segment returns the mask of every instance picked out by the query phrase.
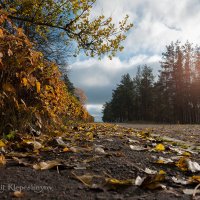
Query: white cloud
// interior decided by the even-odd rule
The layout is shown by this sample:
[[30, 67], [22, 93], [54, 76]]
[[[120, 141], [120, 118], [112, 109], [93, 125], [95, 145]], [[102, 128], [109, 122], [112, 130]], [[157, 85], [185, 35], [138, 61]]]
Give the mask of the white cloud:
[[103, 120], [101, 119], [102, 117], [102, 109], [103, 105], [101, 104], [87, 104], [86, 107], [89, 113], [91, 113], [95, 119], [95, 121], [99, 122]]
[[72, 80], [75, 84], [77, 86], [83, 88], [90, 87], [105, 87], [111, 85], [115, 85], [121, 76], [126, 73], [131, 73], [131, 75], [133, 75], [132, 71], [136, 71], [136, 67], [140, 65], [146, 64], [152, 66], [153, 66], [161, 60], [161, 56], [157, 55], [150, 56], [142, 54], [141, 55], [137, 55], [132, 57], [127, 60], [122, 60], [121, 61], [119, 57], [116, 57], [111, 60], [109, 58], [105, 57], [101, 60], [96, 59], [94, 58], [90, 58], [87, 60], [82, 61], [78, 61], [71, 65], [72, 72], [71, 74]]
[[99, 111], [102, 110], [102, 106], [104, 105], [100, 104], [87, 104], [86, 107], [89, 111], [90, 110], [94, 109]]
[[130, 20], [134, 25], [134, 27], [128, 35], [128, 37], [124, 44], [125, 46], [125, 53], [133, 54], [140, 53], [144, 51], [160, 53], [163, 51], [164, 47], [172, 41], [178, 40], [178, 39], [183, 41], [190, 40], [191, 42], [200, 43], [200, 14], [199, 10], [200, 8], [200, 4], [199, 0], [172, 0], [131, 0], [97, 0], [97, 4], [95, 7], [94, 12], [96, 15], [104, 13], [107, 17], [112, 15], [114, 22], [117, 22], [125, 16], [125, 14], [129, 14]]
[[74, 70], [81, 70], [85, 69], [85, 70], [89, 69], [93, 70], [95, 68], [100, 68], [104, 71], [118, 71], [122, 69], [126, 69], [129, 68], [134, 67], [137, 65], [146, 64], [150, 64], [154, 62], [158, 62], [161, 60], [161, 56], [160, 56], [156, 54], [151, 56], [149, 55], [142, 54], [138, 54], [138, 55], [133, 56], [126, 60], [120, 60], [120, 58], [118, 57], [114, 57], [111, 61], [108, 57], [104, 56], [102, 60], [94, 59], [96, 58], [91, 58], [81, 61], [79, 60], [71, 65], [71, 68]]
[[87, 87], [97, 87], [101, 86], [99, 87], [105, 86], [110, 84], [110, 80], [106, 77], [99, 74], [95, 74], [92, 76], [87, 76], [87, 75], [83, 77], [82, 82], [83, 85]]

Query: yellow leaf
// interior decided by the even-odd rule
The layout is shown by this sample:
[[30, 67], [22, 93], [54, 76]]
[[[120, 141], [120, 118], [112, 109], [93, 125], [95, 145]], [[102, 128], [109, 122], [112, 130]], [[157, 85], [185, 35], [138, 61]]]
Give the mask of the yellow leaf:
[[63, 152], [67, 152], [71, 150], [70, 149], [66, 147], [63, 149]]
[[185, 152], [181, 155], [184, 156], [191, 156], [191, 153], [187, 152]]
[[177, 167], [183, 171], [187, 171], [188, 169], [186, 161], [186, 157], [181, 157], [175, 164]]
[[16, 12], [18, 11], [14, 8], [9, 8], [9, 11], [12, 12]]
[[155, 149], [158, 151], [164, 151], [165, 149], [164, 145], [163, 144], [160, 144], [156, 145]]
[[161, 170], [160, 169], [159, 174], [164, 175], [162, 174], [166, 174], [167, 173], [163, 170]]
[[164, 160], [159, 160], [155, 163], [161, 164], [165, 164]]
[[0, 29], [0, 38], [2, 38], [4, 36], [3, 31], [4, 30]]
[[93, 133], [91, 132], [87, 132], [86, 135], [89, 141], [90, 139], [92, 142], [93, 138]]
[[52, 87], [48, 85], [45, 85], [45, 90], [47, 91], [52, 90]]
[[134, 183], [133, 179], [124, 180], [120, 180], [113, 178], [107, 178], [106, 181], [107, 184], [118, 185], [133, 185], [133, 181]]
[[79, 131], [83, 131], [85, 129], [83, 127], [79, 127], [78, 129]]
[[192, 181], [195, 181], [200, 183], [200, 176], [193, 176], [189, 179]]
[[4, 142], [1, 140], [0, 141], [0, 148], [3, 147], [5, 147], [6, 146]]
[[39, 81], [36, 81], [36, 89], [37, 93], [40, 93], [41, 85]]
[[22, 82], [23, 86], [25, 86], [26, 87], [28, 82], [27, 79], [28, 78], [22, 78]]

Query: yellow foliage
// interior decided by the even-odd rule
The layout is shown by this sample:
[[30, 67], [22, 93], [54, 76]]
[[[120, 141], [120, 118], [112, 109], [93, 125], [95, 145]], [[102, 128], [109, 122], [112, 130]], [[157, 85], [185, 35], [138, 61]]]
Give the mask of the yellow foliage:
[[[0, 76], [3, 77], [0, 82], [0, 131], [3, 132], [5, 124], [11, 124], [13, 128], [18, 130], [25, 129], [34, 123], [39, 129], [43, 128], [44, 131], [53, 130], [63, 125], [63, 120], [92, 120], [92, 118], [76, 98], [69, 93], [64, 83], [61, 79], [61, 74], [56, 64], [45, 60], [41, 52], [35, 51], [33, 46], [21, 29], [15, 27], [11, 21], [8, 21], [15, 31], [10, 32], [0, 25], [0, 37], [2, 33], [5, 39], [1, 41], [0, 64]], [[3, 23], [3, 19], [7, 20], [6, 15], [1, 14], [0, 10], [0, 22]]]
[[40, 93], [41, 85], [39, 81], [36, 81], [36, 89], [37, 93]]
[[[61, 30], [62, 32], [60, 36], [67, 39], [67, 44], [69, 41], [76, 42], [76, 47], [75, 54], [79, 52], [82, 49], [84, 49], [85, 54], [94, 57], [95, 55], [100, 57], [106, 53], [111, 58], [115, 55], [118, 50], [121, 51], [123, 47], [121, 43], [125, 40], [126, 34], [133, 25], [132, 23], [129, 23], [128, 16], [127, 14], [118, 24], [114, 24], [112, 18], [110, 17], [107, 18], [103, 15], [98, 16], [91, 18], [91, 14], [93, 6], [96, 0], [69, 0], [71, 1], [61, 0], [57, 1], [53, 0], [43, 0], [41, 4], [41, 0], [19, 0], [11, 1], [5, 0], [4, 4], [6, 5], [4, 9], [9, 13], [8, 18], [12, 19], [17, 17], [23, 25], [21, 26], [26, 28], [26, 33], [36, 33], [43, 38], [47, 38], [47, 33], [51, 31], [53, 27]], [[17, 36], [21, 37], [21, 38], [25, 36], [23, 32], [22, 28], [17, 28]]]
[[0, 29], [0, 38], [2, 38], [4, 36], [3, 31], [4, 30]]
[[165, 149], [164, 145], [162, 144], [157, 144], [155, 148], [155, 150], [160, 151], [164, 151]]
[[1, 140], [0, 141], [0, 148], [3, 147], [5, 147], [6, 146], [4, 142]]
[[27, 86], [27, 84], [28, 82], [26, 78], [22, 78], [22, 82], [23, 86]]

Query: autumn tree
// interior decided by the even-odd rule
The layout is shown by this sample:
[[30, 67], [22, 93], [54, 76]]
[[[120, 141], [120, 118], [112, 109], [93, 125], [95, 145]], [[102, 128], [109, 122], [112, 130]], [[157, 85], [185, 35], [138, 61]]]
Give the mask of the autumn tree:
[[76, 43], [76, 49], [75, 54], [82, 50], [89, 56], [96, 56], [100, 57], [104, 54], [106, 54], [110, 57], [114, 56], [118, 50], [124, 49], [121, 43], [126, 38], [125, 34], [132, 26], [132, 24], [128, 23], [128, 15], [117, 25], [114, 24], [111, 17], [107, 18], [103, 15], [91, 17], [92, 9], [96, 1], [97, 0], [69, 0], [71, 1], [61, 0], [58, 1], [54, 0], [18, 0], [14, 1], [8, 0], [1, 0], [0, 3], [2, 9], [8, 13], [8, 17], [14, 21], [18, 26], [23, 28], [26, 35], [41, 44], [45, 42], [49, 33], [54, 34], [54, 38], [60, 38], [68, 46], [73, 43]]
[[88, 98], [87, 97], [84, 91], [80, 88], [75, 88], [74, 91], [74, 96], [77, 97], [77, 98], [83, 106], [84, 105], [86, 104]]
[[[23, 32], [22, 28], [17, 28], [8, 17], [6, 13], [0, 11], [0, 38], [1, 42], [0, 49], [0, 122], [0, 133], [3, 134], [9, 133], [8, 126], [13, 130], [26, 131], [34, 127], [36, 129], [43, 130], [44, 132], [53, 131], [62, 127], [64, 120], [69, 119], [78, 120], [84, 120], [91, 119], [89, 114], [76, 98], [69, 93], [64, 83], [61, 79], [61, 74], [59, 71], [58, 67], [55, 63], [45, 60], [42, 53], [35, 50], [33, 45]], [[9, 24], [10, 28], [6, 30], [4, 27], [5, 23]]]

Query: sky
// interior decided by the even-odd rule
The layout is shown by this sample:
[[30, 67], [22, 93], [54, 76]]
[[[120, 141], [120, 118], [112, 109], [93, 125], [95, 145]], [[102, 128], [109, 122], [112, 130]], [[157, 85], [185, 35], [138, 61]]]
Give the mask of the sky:
[[112, 95], [112, 90], [115, 89], [120, 80], [122, 75], [128, 73], [134, 78], [137, 68], [137, 66], [146, 64], [152, 67], [155, 75], [159, 68], [159, 60], [161, 62], [162, 54], [165, 50], [165, 46], [170, 44], [173, 41], [179, 40], [184, 43], [188, 40], [189, 42], [200, 45], [200, 0], [98, 0], [92, 11], [93, 15], [98, 15], [103, 14], [108, 17], [112, 16], [113, 20], [117, 23], [127, 14], [129, 15], [129, 21], [134, 24], [134, 26], [127, 35], [127, 39], [123, 42], [124, 47], [124, 51], [119, 53], [111, 60], [105, 56], [100, 60], [97, 58], [92, 58], [80, 55], [71, 63], [69, 76], [74, 85], [84, 90], [88, 98], [86, 107], [90, 113], [95, 117], [95, 121], [101, 121], [102, 113], [102, 106], [105, 102], [110, 100]]

